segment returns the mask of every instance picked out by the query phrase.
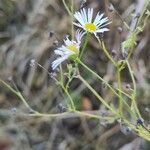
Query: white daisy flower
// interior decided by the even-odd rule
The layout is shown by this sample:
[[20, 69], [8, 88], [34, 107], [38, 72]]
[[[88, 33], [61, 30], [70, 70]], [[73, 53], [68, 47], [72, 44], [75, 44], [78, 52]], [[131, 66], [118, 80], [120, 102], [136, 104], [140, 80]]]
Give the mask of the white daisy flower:
[[98, 12], [94, 20], [92, 20], [93, 16], [93, 8], [90, 8], [86, 10], [84, 7], [81, 11], [75, 12], [74, 16], [77, 20], [80, 23], [76, 23], [74, 22], [73, 24], [83, 29], [87, 32], [93, 33], [96, 37], [97, 33], [102, 33], [106, 31], [109, 31], [109, 29], [105, 27], [106, 25], [110, 24], [108, 17], [103, 17], [104, 15], [104, 13], [100, 14], [100, 12]]
[[76, 55], [78, 56], [81, 43], [81, 40], [82, 38], [85, 33], [80, 31], [81, 30], [77, 30], [75, 36], [75, 40], [70, 40], [67, 36], [64, 40], [64, 44], [60, 47], [58, 48], [54, 51], [56, 55], [59, 55], [59, 57], [55, 60], [52, 62], [52, 68], [54, 71], [57, 67], [59, 65], [64, 61], [70, 57], [71, 56]]

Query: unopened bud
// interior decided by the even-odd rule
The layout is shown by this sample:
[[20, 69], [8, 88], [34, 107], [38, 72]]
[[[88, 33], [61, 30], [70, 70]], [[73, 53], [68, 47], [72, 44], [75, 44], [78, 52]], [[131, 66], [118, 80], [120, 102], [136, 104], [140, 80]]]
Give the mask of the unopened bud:
[[104, 82], [102, 82], [102, 88], [106, 89], [107, 87], [106, 83]]
[[125, 88], [128, 90], [131, 90], [131, 85], [130, 84], [126, 84]]
[[66, 107], [65, 107], [60, 103], [58, 106], [59, 111], [62, 113], [62, 112], [66, 112]]
[[131, 129], [131, 128], [125, 125], [121, 125], [120, 128], [121, 132], [126, 135], [130, 134], [132, 130]]
[[11, 111], [14, 115], [17, 111], [17, 108], [13, 107], [15, 108], [11, 108]]
[[150, 108], [146, 107], [145, 110], [146, 112], [150, 113]]
[[116, 50], [112, 50], [111, 52], [114, 59], [117, 55], [117, 51]]
[[143, 125], [144, 123], [144, 119], [140, 118], [137, 120], [137, 125]]
[[114, 11], [114, 7], [111, 3], [108, 8], [108, 9], [110, 12]]
[[85, 0], [81, 0], [81, 2], [80, 9], [81, 9], [87, 6], [87, 1]]
[[135, 17], [135, 18], [139, 18], [140, 17], [140, 13], [137, 13]]
[[33, 67], [35, 66], [35, 60], [33, 59], [31, 60], [30, 61], [30, 66]]
[[59, 44], [58, 40], [55, 40], [53, 43], [53, 45], [58, 46], [58, 42]]
[[52, 38], [54, 35], [54, 31], [50, 31], [49, 34], [49, 38]]
[[13, 79], [13, 77], [11, 75], [9, 78], [8, 76], [8, 80], [10, 83]]
[[119, 33], [122, 33], [123, 30], [122, 27], [118, 27], [117, 29]]

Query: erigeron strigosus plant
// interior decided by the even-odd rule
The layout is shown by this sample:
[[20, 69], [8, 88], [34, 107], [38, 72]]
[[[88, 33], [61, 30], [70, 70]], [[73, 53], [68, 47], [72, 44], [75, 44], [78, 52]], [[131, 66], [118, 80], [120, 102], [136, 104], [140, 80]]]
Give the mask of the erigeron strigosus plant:
[[[78, 11], [74, 11], [74, 2], [75, 1], [71, 0], [70, 8], [64, 0], [62, 1], [71, 19], [71, 23], [72, 25], [71, 30], [72, 36], [64, 38], [64, 44], [60, 47], [59, 47], [53, 51], [58, 57], [52, 63], [52, 67], [53, 71], [56, 71], [56, 68], [59, 68], [60, 77], [54, 77], [52, 73], [49, 72], [39, 64], [33, 60], [32, 63], [35, 64], [35, 63], [40, 67], [41, 67], [56, 81], [57, 85], [61, 87], [68, 98], [66, 104], [67, 102], [67, 107], [64, 112], [56, 114], [46, 114], [38, 112], [32, 109], [19, 91], [14, 89], [7, 83], [1, 80], [0, 81], [22, 100], [25, 105], [33, 114], [28, 114], [29, 116], [40, 117], [62, 117], [66, 115], [75, 114], [88, 117], [105, 120], [120, 120], [120, 124], [124, 124], [133, 130], [137, 134], [145, 139], [150, 141], [150, 132], [149, 126], [144, 123], [136, 102], [137, 92], [136, 83], [130, 62], [130, 59], [133, 52], [134, 47], [136, 43], [137, 36], [144, 28], [150, 13], [147, 9], [149, 2], [148, 0], [146, 4], [145, 8], [139, 18], [134, 30], [131, 30], [127, 23], [123, 22], [130, 32], [128, 39], [121, 43], [122, 53], [125, 58], [118, 61], [114, 59], [107, 49], [103, 38], [100, 38], [99, 33], [109, 32], [108, 26], [112, 21], [107, 18], [109, 17], [104, 17], [104, 13], [98, 12], [94, 18], [94, 14], [93, 16], [94, 8], [82, 8]], [[95, 38], [103, 52], [114, 66], [117, 78], [116, 79], [118, 84], [117, 88], [115, 88], [100, 76], [95, 71], [91, 69], [83, 62], [82, 57], [83, 56], [91, 35]], [[77, 110], [75, 102], [69, 91], [70, 84], [73, 79], [81, 81], [101, 103], [101, 104], [105, 106], [110, 113], [111, 111], [111, 116], [100, 116], [99, 114], [95, 114], [91, 112], [81, 111]], [[86, 80], [82, 75], [80, 71], [81, 68], [88, 72], [99, 80], [99, 82], [105, 84], [111, 91], [114, 95], [118, 97], [118, 107], [112, 104], [110, 105]], [[121, 76], [121, 72], [124, 67], [128, 68], [129, 73], [133, 84], [132, 94], [129, 94], [123, 91], [122, 86]], [[73, 64], [68, 64], [66, 73], [62, 68], [63, 62], [68, 59], [73, 60]], [[126, 97], [131, 100], [128, 104], [125, 100], [125, 96]], [[137, 123], [131, 123], [131, 118], [136, 122]], [[64, 79], [64, 76], [67, 76], [67, 83]], [[76, 32], [74, 28], [78, 28]]]

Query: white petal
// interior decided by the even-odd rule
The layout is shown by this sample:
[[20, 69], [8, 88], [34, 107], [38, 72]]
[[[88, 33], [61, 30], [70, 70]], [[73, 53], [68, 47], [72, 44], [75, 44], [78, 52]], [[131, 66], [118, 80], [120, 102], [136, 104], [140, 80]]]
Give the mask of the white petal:
[[72, 42], [67, 36], [64, 40], [65, 45], [71, 45], [72, 43]]
[[68, 48], [63, 45], [61, 45], [63, 46], [55, 50], [54, 51], [56, 55], [64, 56], [67, 55], [73, 55], [74, 53], [74, 52], [69, 50]]
[[88, 22], [87, 18], [88, 20], [88, 17], [85, 9], [84, 7], [81, 11], [82, 17], [84, 21], [84, 23]]
[[59, 65], [65, 60], [69, 57], [69, 55], [65, 55], [67, 56], [57, 58], [56, 60], [52, 62], [52, 68], [54, 71], [57, 67]]
[[85, 21], [84, 16], [81, 16], [83, 15], [79, 12], [76, 12], [74, 15], [74, 16], [82, 26], [84, 25]]
[[56, 53], [54, 54], [62, 56], [64, 55], [64, 51], [57, 49], [53, 51]]
[[109, 30], [108, 28], [104, 28], [94, 31], [97, 33], [102, 33], [106, 31], [110, 31]]
[[73, 22], [73, 24], [81, 28], [83, 28], [83, 26], [82, 26], [78, 23]]
[[76, 53], [70, 50], [71, 49], [66, 48], [64, 52], [65, 55], [72, 55]]
[[101, 14], [98, 12], [93, 23], [96, 25], [98, 24], [104, 15], [104, 13]]
[[107, 22], [108, 21], [110, 20], [106, 17], [106, 18], [101, 19], [99, 23], [97, 24], [98, 26], [103, 24]]
[[106, 22], [108, 23], [104, 23], [103, 25], [97, 25], [97, 27], [104, 28], [102, 27], [106, 26], [112, 22]]
[[78, 45], [80, 46], [82, 38], [86, 32], [84, 32], [78, 29], [76, 32], [76, 35], [75, 35]]
[[88, 12], [88, 22], [91, 23], [92, 21], [93, 13], [93, 9], [92, 8], [90, 9], [89, 7]]

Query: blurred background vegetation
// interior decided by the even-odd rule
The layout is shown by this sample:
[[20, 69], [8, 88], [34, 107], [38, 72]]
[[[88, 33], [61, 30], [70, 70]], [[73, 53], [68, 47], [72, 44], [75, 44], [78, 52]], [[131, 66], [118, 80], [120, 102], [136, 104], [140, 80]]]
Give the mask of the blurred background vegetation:
[[[61, 44], [65, 35], [71, 34], [71, 20], [65, 9], [61, 0], [0, 0], [0, 77], [14, 88], [14, 83], [24, 96], [32, 108], [40, 112], [58, 113], [61, 105], [66, 106], [64, 94], [47, 73], [36, 65], [31, 67], [30, 60], [34, 59], [51, 72], [51, 63], [54, 59], [54, 49]], [[13, 94], [4, 85], [0, 84], [0, 150], [80, 150], [119, 150], [150, 150], [150, 143], [137, 136], [133, 131], [129, 132], [127, 127], [121, 126], [116, 122], [104, 122], [97, 120], [84, 117], [48, 118], [40, 118], [28, 117], [23, 114], [29, 113], [23, 103]], [[138, 15], [143, 10], [146, 0], [87, 0], [87, 6], [92, 7], [97, 11], [105, 12], [112, 22], [109, 26], [111, 32], [105, 33], [104, 39], [110, 52], [118, 60], [121, 56], [120, 48], [121, 42], [126, 39], [129, 33], [123, 24], [116, 12], [117, 10], [120, 15], [132, 28], [136, 21]], [[134, 72], [137, 84], [138, 96], [137, 100], [140, 111], [148, 125], [150, 122], [150, 53], [149, 47], [150, 37], [150, 24], [149, 19], [144, 30], [138, 37], [137, 44], [130, 62]], [[84, 62], [91, 68], [95, 70], [109, 82], [116, 86], [116, 82], [113, 65], [110, 63], [99, 48], [98, 44], [92, 36], [84, 54]], [[79, 110], [100, 110], [105, 114], [105, 110], [85, 86], [78, 81], [73, 80], [70, 91]], [[116, 99], [108, 89], [104, 85], [100, 83], [90, 74], [88, 74], [83, 70], [83, 75], [103, 97], [109, 101], [116, 101]], [[125, 68], [122, 72], [124, 90], [130, 93], [128, 86], [132, 86], [128, 72]], [[75, 0], [75, 10], [79, 10], [81, 4], [81, 0]], [[111, 6], [113, 5], [116, 10]], [[68, 0], [68, 4], [71, 2]], [[64, 69], [66, 68], [64, 64]]]

